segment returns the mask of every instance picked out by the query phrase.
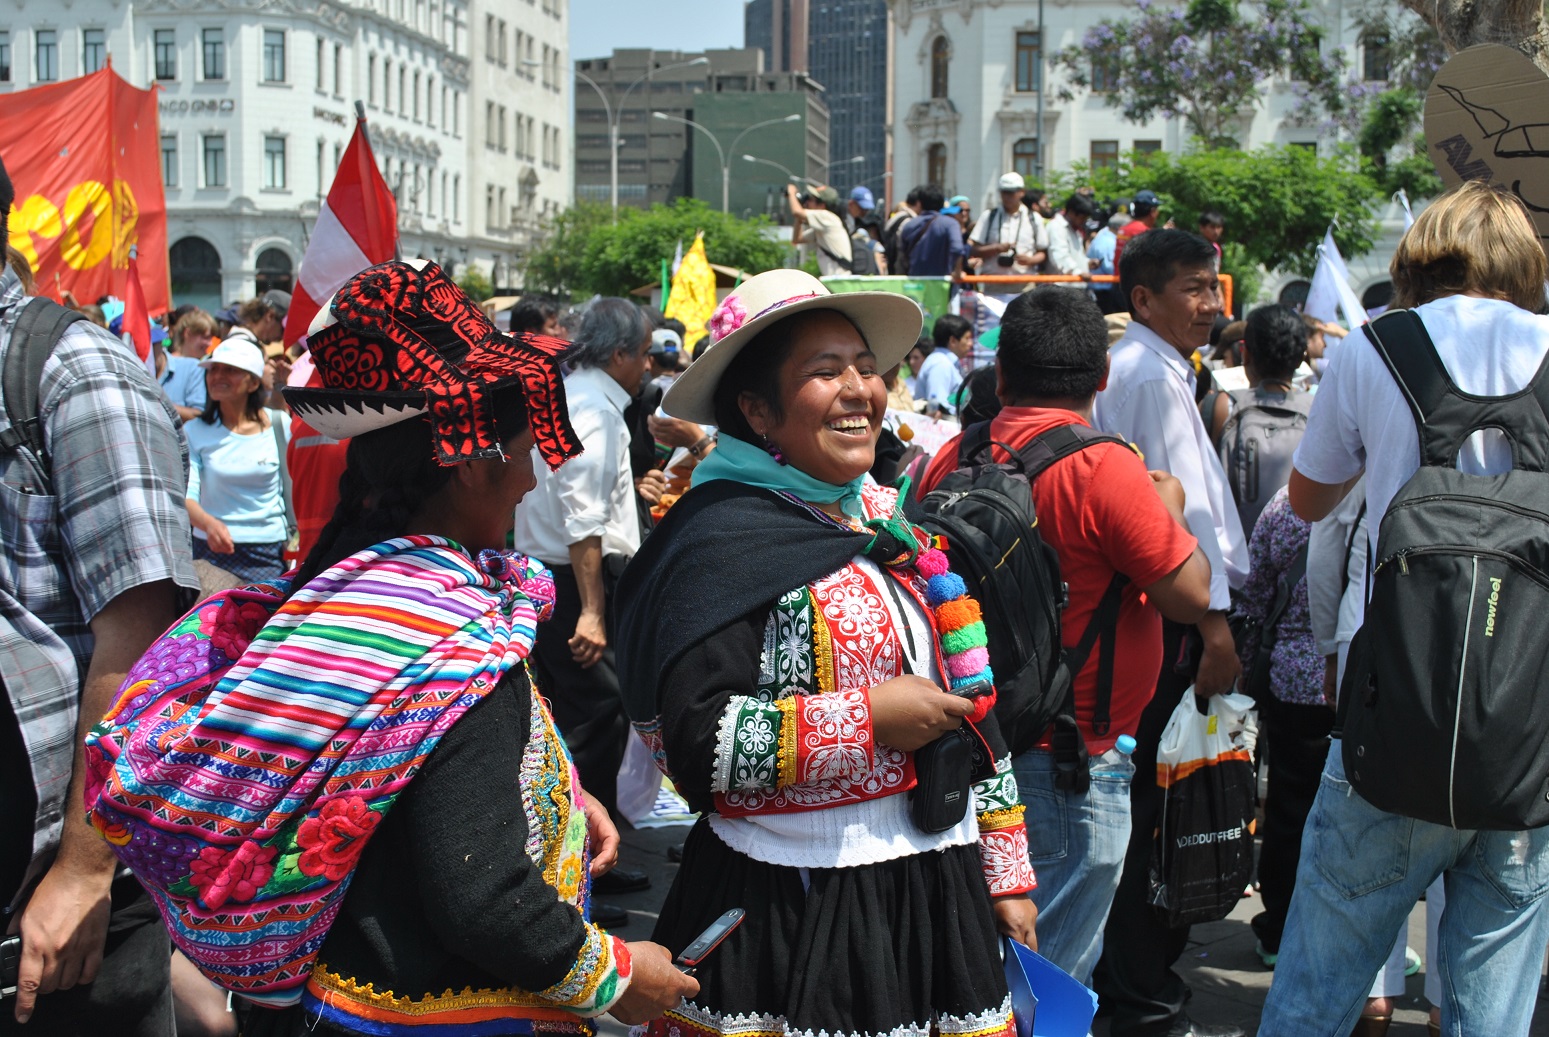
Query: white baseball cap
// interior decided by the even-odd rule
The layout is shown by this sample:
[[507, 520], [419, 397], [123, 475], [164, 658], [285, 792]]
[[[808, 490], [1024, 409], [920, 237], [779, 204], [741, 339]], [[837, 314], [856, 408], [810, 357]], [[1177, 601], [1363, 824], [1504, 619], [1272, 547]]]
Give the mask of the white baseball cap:
[[261, 379], [265, 372], [265, 358], [261, 349], [252, 343], [239, 339], [225, 339], [210, 354], [200, 361], [200, 366], [206, 368], [214, 364], [224, 364], [241, 370]]
[[1000, 177], [998, 185], [1000, 191], [1024, 190], [1026, 185], [1024, 177], [1020, 174], [1015, 172], [1008, 172]]

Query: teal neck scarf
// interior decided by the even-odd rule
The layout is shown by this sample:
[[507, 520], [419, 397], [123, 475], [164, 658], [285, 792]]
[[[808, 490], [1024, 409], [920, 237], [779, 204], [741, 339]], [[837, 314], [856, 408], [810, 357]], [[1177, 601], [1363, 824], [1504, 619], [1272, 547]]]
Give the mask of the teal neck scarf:
[[846, 515], [857, 518], [863, 517], [860, 494], [865, 475], [861, 475], [842, 485], [831, 484], [817, 479], [792, 466], [779, 464], [767, 451], [729, 435], [722, 435], [713, 451], [693, 471], [692, 486], [719, 479], [725, 479], [772, 491], [788, 493], [812, 504], [830, 504], [838, 502]]

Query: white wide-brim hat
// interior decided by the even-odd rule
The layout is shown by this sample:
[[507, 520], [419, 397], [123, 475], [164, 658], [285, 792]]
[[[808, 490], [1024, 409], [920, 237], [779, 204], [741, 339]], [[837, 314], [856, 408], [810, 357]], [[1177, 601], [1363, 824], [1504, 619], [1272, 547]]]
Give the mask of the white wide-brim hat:
[[199, 367], [207, 368], [218, 363], [244, 371], [261, 380], [265, 373], [265, 356], [260, 347], [242, 339], [225, 339], [211, 353], [199, 361]]
[[669, 415], [701, 424], [715, 424], [714, 397], [717, 386], [731, 362], [763, 329], [782, 319], [810, 310], [833, 310], [852, 320], [884, 371], [900, 363], [920, 337], [924, 314], [915, 300], [890, 292], [831, 293], [819, 280], [800, 270], [782, 269], [759, 274], [742, 283], [718, 305], [708, 324], [710, 345], [700, 350], [687, 370], [678, 376], [663, 398], [662, 407]]

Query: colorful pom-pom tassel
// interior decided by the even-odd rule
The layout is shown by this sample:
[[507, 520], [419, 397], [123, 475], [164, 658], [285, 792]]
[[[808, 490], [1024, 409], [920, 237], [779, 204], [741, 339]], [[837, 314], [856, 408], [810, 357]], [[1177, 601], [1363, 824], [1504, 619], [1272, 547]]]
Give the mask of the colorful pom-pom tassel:
[[949, 672], [954, 678], [972, 676], [977, 675], [989, 665], [989, 661], [987, 649], [982, 647], [973, 649], [947, 657], [946, 664]]
[[987, 631], [982, 621], [954, 631], [943, 633], [941, 640], [943, 652], [949, 655], [987, 645]]
[[929, 579], [949, 572], [948, 561], [944, 553], [934, 548], [930, 548], [921, 552], [916, 560], [915, 567], [922, 577]]
[[962, 578], [955, 573], [948, 572], [929, 578], [927, 584], [927, 598], [933, 608], [945, 603], [956, 600], [966, 594], [966, 585]]

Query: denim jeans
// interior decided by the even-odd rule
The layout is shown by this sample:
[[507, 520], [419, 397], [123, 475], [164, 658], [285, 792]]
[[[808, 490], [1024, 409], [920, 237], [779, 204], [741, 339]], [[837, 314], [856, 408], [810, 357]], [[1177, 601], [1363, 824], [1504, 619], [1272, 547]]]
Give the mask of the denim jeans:
[[1031, 895], [1038, 908], [1037, 932], [1040, 954], [1090, 987], [1091, 973], [1101, 953], [1103, 932], [1124, 862], [1131, 827], [1130, 788], [1135, 766], [1129, 756], [1112, 749], [1090, 760], [1090, 789], [1084, 795], [1056, 788], [1053, 752], [1033, 749], [1014, 758], [1013, 764], [1026, 817], [1031, 861], [1039, 884]]
[[1540, 972], [1549, 938], [1549, 916], [1542, 908], [1549, 886], [1549, 829], [1509, 832], [1456, 830], [1378, 810], [1356, 794], [1345, 778], [1340, 742], [1333, 741], [1308, 826], [1276, 971], [1258, 1032], [1262, 1037], [1346, 1037], [1352, 1029], [1377, 972], [1414, 903], [1436, 877], [1445, 873], [1446, 904], [1436, 945], [1428, 948], [1428, 965], [1440, 973], [1442, 1032], [1447, 1037], [1488, 1034], [1497, 1037], [1527, 1034], [1536, 1001]]

